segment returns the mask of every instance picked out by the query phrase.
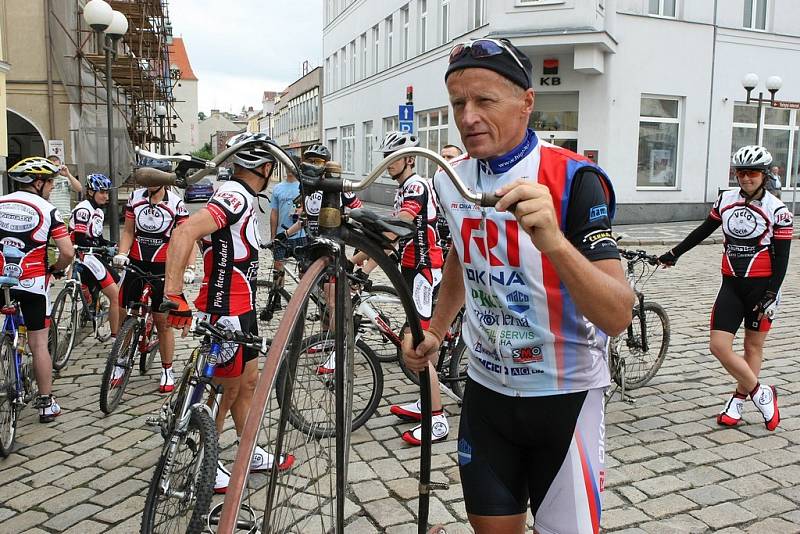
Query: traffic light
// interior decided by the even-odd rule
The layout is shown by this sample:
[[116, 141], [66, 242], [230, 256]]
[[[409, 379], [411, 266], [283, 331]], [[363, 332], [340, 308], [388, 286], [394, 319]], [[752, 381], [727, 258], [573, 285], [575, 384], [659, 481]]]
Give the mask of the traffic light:
[[413, 103], [413, 86], [409, 85], [406, 89], [406, 101], [409, 106]]

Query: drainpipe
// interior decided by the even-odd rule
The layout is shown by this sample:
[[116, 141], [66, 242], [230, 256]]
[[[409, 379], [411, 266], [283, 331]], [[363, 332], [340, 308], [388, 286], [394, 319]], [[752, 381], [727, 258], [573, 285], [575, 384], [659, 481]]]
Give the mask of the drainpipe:
[[708, 129], [706, 156], [706, 167], [703, 197], [704, 203], [708, 203], [709, 166], [710, 168], [710, 147], [712, 135], [713, 108], [714, 100], [715, 61], [716, 54], [717, 22], [717, 6], [718, 0], [714, 0], [713, 33], [712, 56], [711, 81], [709, 104]]
[[56, 136], [54, 129], [55, 122], [54, 115], [54, 96], [52, 70], [52, 39], [50, 27], [50, 20], [52, 13], [52, 7], [51, 0], [46, 0], [45, 5], [46, 14], [44, 23], [45, 35], [47, 71], [48, 116], [48, 134], [50, 139], [54, 139]]

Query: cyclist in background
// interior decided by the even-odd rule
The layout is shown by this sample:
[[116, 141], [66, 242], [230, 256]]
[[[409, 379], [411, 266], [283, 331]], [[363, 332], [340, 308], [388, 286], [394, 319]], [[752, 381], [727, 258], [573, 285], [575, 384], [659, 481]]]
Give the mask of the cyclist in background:
[[[20, 284], [11, 290], [11, 297], [19, 302], [28, 334], [28, 341], [33, 358], [34, 372], [39, 392], [37, 403], [40, 423], [52, 422], [62, 411], [52, 394], [52, 362], [48, 346], [48, 338], [50, 314], [49, 289], [52, 271], [62, 271], [70, 265], [75, 254], [68, 233], [60, 213], [48, 200], [54, 181], [61, 168], [42, 157], [31, 157], [21, 160], [8, 170], [9, 177], [17, 183], [19, 191], [0, 197], [0, 243], [3, 249], [10, 246], [18, 249], [25, 255], [20, 262], [21, 269]], [[54, 240], [59, 252], [58, 260], [52, 267], [48, 267], [47, 243], [50, 238]], [[0, 254], [0, 260], [5, 264], [4, 258]]]
[[[305, 232], [299, 226], [296, 231], [292, 233], [291, 237], [287, 236], [288, 229], [292, 227], [296, 221], [297, 215], [296, 199], [300, 196], [300, 184], [292, 168], [286, 168], [286, 181], [276, 184], [272, 191], [270, 218], [270, 236], [275, 245], [272, 250], [274, 259], [274, 269], [277, 282], [281, 288], [284, 280], [283, 273], [283, 260], [287, 257], [292, 256], [295, 248], [305, 245], [306, 241]], [[294, 162], [299, 165], [299, 159]]]
[[[184, 270], [190, 260], [195, 242], [202, 239], [202, 253], [204, 264], [204, 276], [195, 305], [200, 312], [199, 317], [222, 328], [257, 335], [258, 327], [255, 309], [256, 284], [259, 262], [260, 237], [256, 212], [257, 196], [266, 190], [275, 162], [271, 152], [257, 146], [239, 151], [233, 156], [234, 174], [218, 188], [206, 206], [193, 214], [173, 231], [167, 256], [164, 307], [169, 309], [168, 323], [174, 327], [185, 330], [191, 323], [192, 313], [182, 291]], [[223, 394], [216, 420], [217, 431], [222, 433], [225, 418], [230, 411], [238, 437], [241, 433], [251, 404], [258, 375], [258, 351], [231, 343], [224, 343], [214, 374], [214, 382], [223, 386]], [[250, 468], [251, 472], [262, 472], [272, 469], [274, 456], [256, 445]], [[225, 493], [231, 475], [220, 462], [216, 474], [215, 493]], [[270, 140], [265, 134], [244, 133], [233, 137], [227, 143], [228, 147], [250, 140]], [[289, 469], [295, 458], [287, 454], [278, 461], [278, 469]]]
[[[437, 229], [437, 214], [438, 202], [430, 182], [415, 173], [415, 157], [411, 156], [394, 161], [386, 171], [398, 183], [394, 205], [394, 216], [413, 223], [416, 229], [412, 238], [400, 243], [401, 272], [412, 295], [423, 329], [428, 329], [432, 312], [434, 296], [441, 280], [443, 257]], [[434, 365], [429, 363], [432, 406], [432, 438], [434, 442], [444, 440], [449, 432], [449, 424], [443, 409], [438, 378]], [[418, 145], [417, 136], [402, 132], [389, 132], [377, 150], [385, 157], [401, 149]], [[390, 406], [391, 413], [404, 420], [421, 421], [421, 405], [419, 399], [413, 403]], [[402, 434], [403, 440], [413, 445], [421, 445], [422, 425], [420, 424]], [[359, 265], [368, 257], [360, 252], [353, 257], [353, 263]]]
[[[112, 185], [111, 180], [102, 174], [97, 173], [88, 175], [86, 186], [86, 199], [77, 204], [72, 211], [69, 224], [70, 235], [74, 244], [83, 247], [113, 247], [114, 243], [103, 238], [104, 214], [104, 207], [108, 204]], [[116, 338], [119, 325], [120, 309], [118, 304], [119, 294], [118, 286], [119, 276], [101, 257], [93, 254], [81, 254], [82, 261], [86, 268], [81, 271], [81, 283], [87, 286], [90, 292], [97, 286], [110, 301], [109, 312], [109, 323], [111, 331], [111, 344]]]
[[[741, 420], [744, 401], [749, 396], [763, 417], [767, 429], [774, 432], [780, 421], [776, 387], [759, 383], [759, 376], [763, 359], [763, 346], [780, 299], [780, 288], [787, 271], [793, 230], [793, 216], [784, 204], [766, 189], [772, 156], [764, 147], [753, 145], [740, 148], [733, 156], [732, 163], [740, 188], [721, 192], [706, 220], [680, 243], [658, 259], [665, 266], [674, 266], [680, 256], [693, 248], [721, 226], [725, 237], [722, 264], [722, 284], [711, 314], [710, 350], [737, 383], [735, 390], [717, 417], [717, 424], [725, 426], [736, 426]], [[745, 325], [744, 354], [740, 355], [733, 350], [733, 340], [743, 320]]]
[[[155, 275], [164, 275], [170, 238], [174, 228], [184, 222], [189, 215], [181, 197], [163, 186], [156, 186], [137, 189], [131, 193], [125, 208], [125, 221], [120, 238], [119, 251], [113, 260], [114, 266], [123, 269], [129, 263], [145, 272]], [[154, 322], [158, 333], [159, 349], [162, 366], [159, 387], [159, 392], [166, 393], [174, 390], [174, 378], [172, 366], [175, 342], [172, 329], [167, 326], [166, 315], [159, 311], [163, 300], [164, 290], [163, 280], [145, 278], [135, 272], [124, 272], [119, 306], [123, 311], [130, 302], [137, 301], [142, 293], [146, 282], [152, 286], [151, 305]], [[123, 378], [125, 368], [116, 366], [112, 386]]]
[[615, 205], [610, 180], [600, 168], [573, 152], [542, 141], [528, 126], [534, 103], [530, 59], [506, 39], [474, 39], [452, 48], [445, 80], [455, 121], [469, 156], [455, 161], [454, 170], [469, 189], [502, 196], [495, 208], [483, 208], [466, 201], [442, 171], [434, 175], [435, 190], [452, 231], [453, 248], [447, 258], [435, 311], [422, 343], [414, 350], [410, 339], [404, 339], [403, 355], [412, 371], [425, 367], [437, 358], [443, 336], [464, 303], [462, 336], [470, 360], [459, 426], [458, 461], [467, 514], [476, 533], [524, 532], [528, 506], [533, 514], [535, 530], [543, 534], [556, 533], [587, 534], [599, 532], [604, 470], [604, 392], [610, 383], [607, 361], [607, 335], [618, 335], [630, 324], [634, 297], [621, 266], [609, 223]]
[[463, 154], [463, 151], [458, 146], [451, 144], [447, 144], [440, 149], [440, 154], [443, 158], [449, 162]]

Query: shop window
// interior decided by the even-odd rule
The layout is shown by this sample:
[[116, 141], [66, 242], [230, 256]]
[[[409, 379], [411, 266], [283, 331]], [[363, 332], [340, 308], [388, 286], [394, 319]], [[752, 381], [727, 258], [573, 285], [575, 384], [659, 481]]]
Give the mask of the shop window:
[[637, 187], [662, 187], [675, 188], [677, 184], [677, 177], [680, 131], [681, 100], [677, 98], [642, 96], [639, 125], [637, 180]]

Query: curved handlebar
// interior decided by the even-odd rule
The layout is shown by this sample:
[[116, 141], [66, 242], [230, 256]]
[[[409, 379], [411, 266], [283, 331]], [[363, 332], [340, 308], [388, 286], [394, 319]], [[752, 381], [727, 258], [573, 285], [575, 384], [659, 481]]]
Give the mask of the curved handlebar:
[[658, 256], [649, 254], [643, 250], [635, 250], [637, 251], [622, 249], [618, 249], [621, 256], [628, 260], [645, 262], [651, 265], [658, 265], [659, 263]]
[[136, 274], [146, 278], [153, 279], [159, 279], [163, 280], [166, 276], [163, 274], [154, 274], [143, 270], [135, 265], [129, 263], [125, 265], [125, 270]]
[[242, 345], [259, 351], [263, 353], [268, 346], [266, 338], [255, 336], [239, 331], [224, 330], [217, 327], [206, 321], [198, 321], [193, 330], [196, 333], [202, 335], [209, 335], [214, 338]]

